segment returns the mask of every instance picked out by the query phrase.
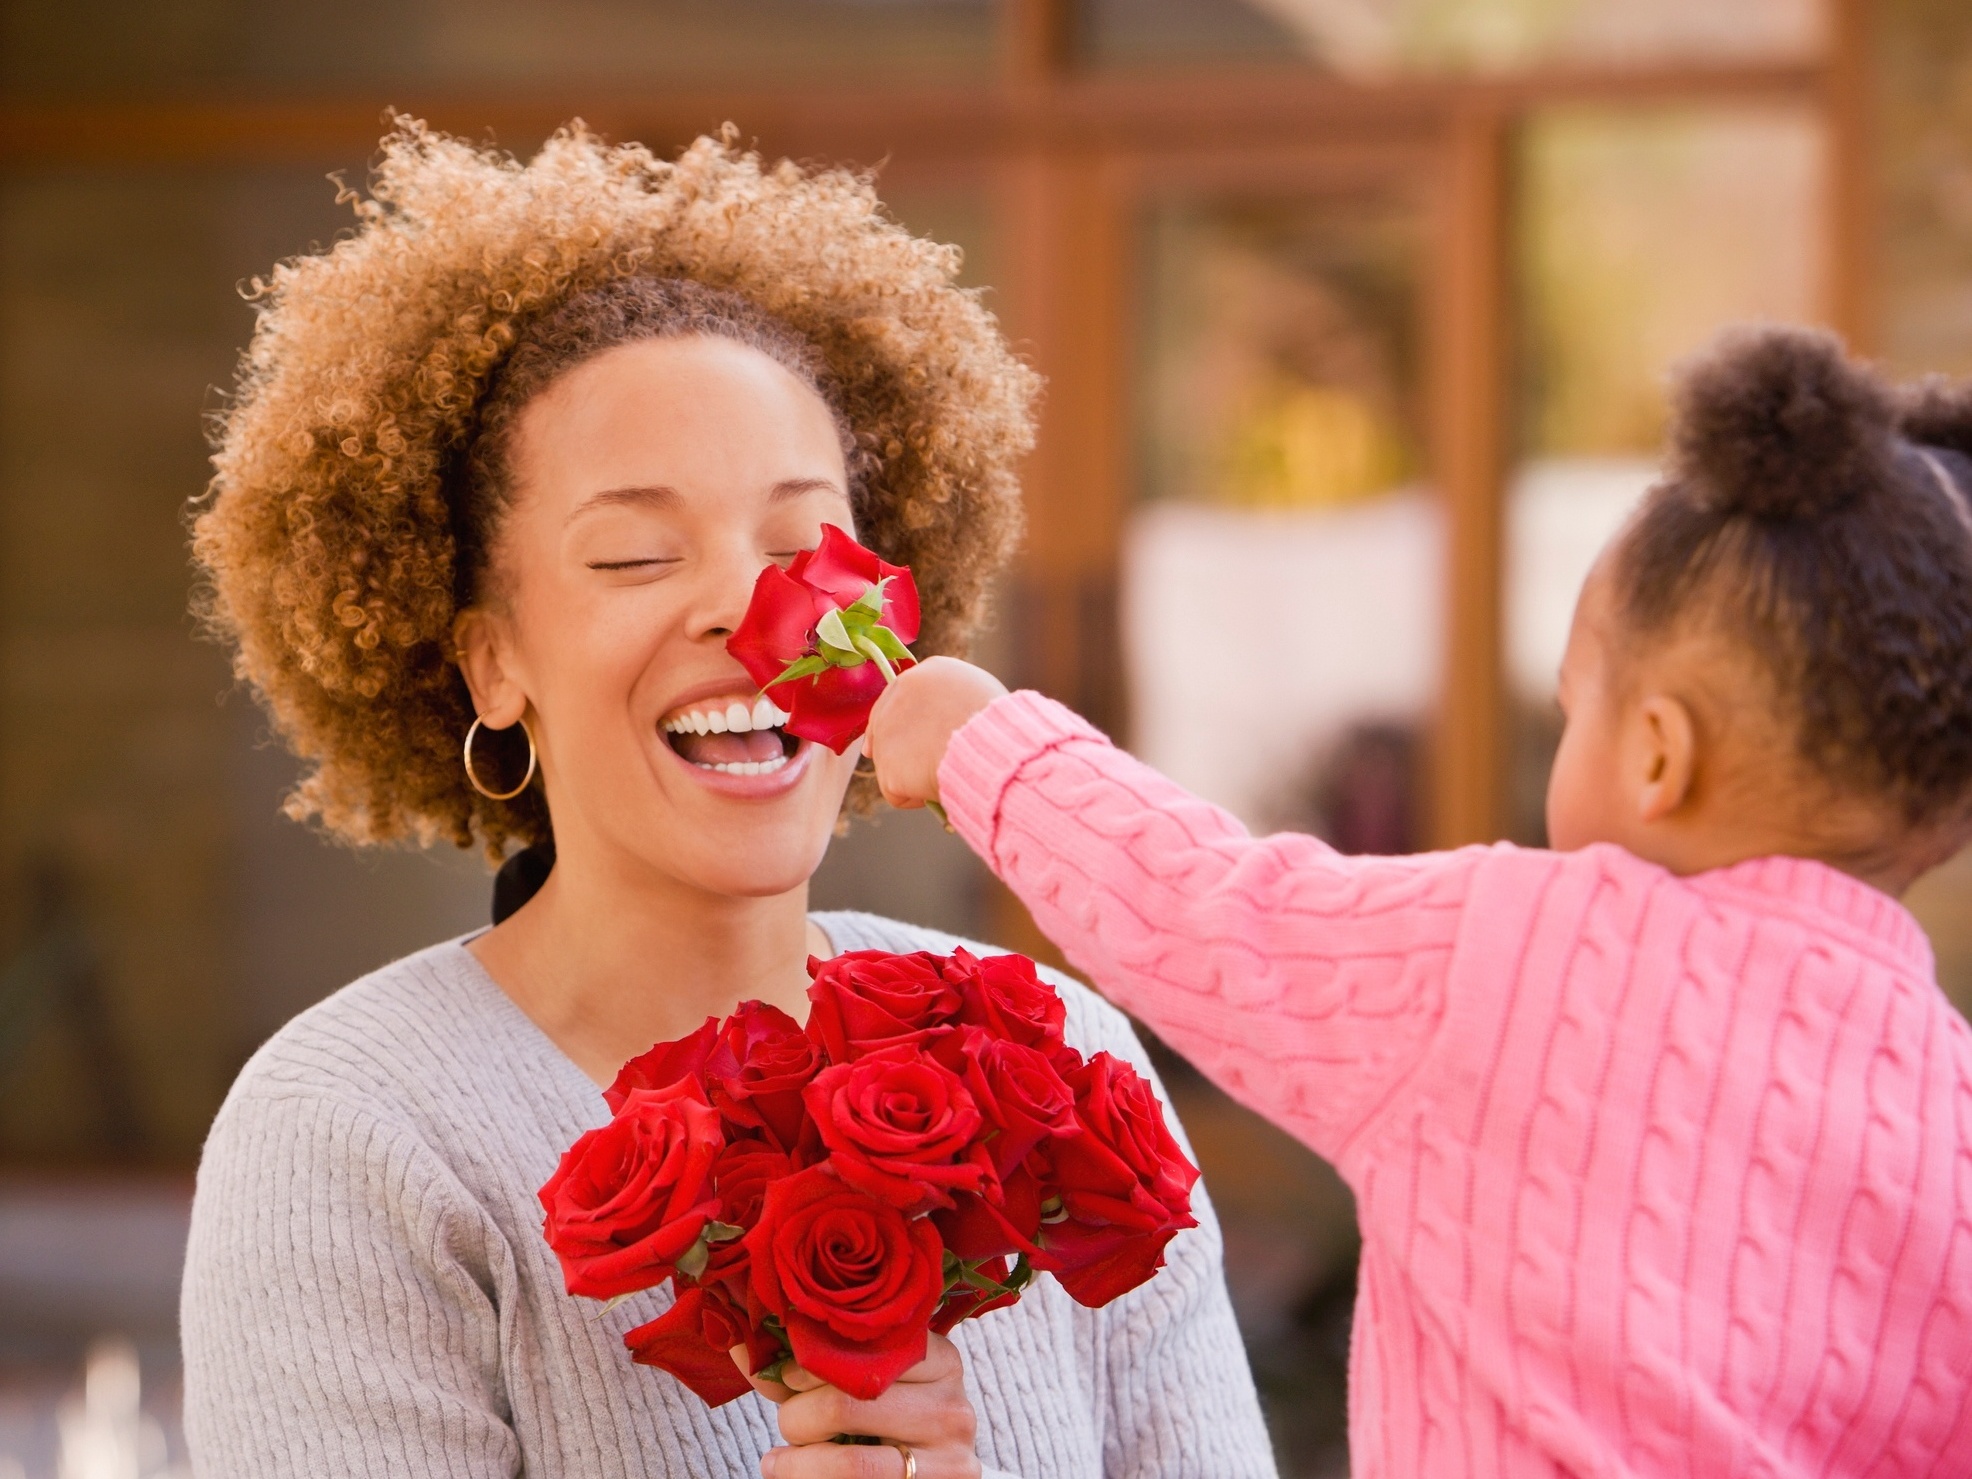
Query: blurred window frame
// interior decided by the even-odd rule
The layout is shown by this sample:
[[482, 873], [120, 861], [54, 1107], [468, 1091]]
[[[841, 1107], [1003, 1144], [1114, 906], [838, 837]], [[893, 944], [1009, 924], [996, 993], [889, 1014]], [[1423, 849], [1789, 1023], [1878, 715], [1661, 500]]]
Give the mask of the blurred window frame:
[[1444, 675], [1433, 724], [1426, 840], [1444, 846], [1506, 836], [1509, 707], [1502, 649], [1503, 502], [1512, 454], [1512, 148], [1523, 119], [1554, 104], [1789, 103], [1811, 110], [1826, 133], [1826, 321], [1867, 353], [1876, 343], [1870, 294], [1875, 189], [1870, 137], [1871, 17], [1867, 0], [1828, 0], [1820, 53], [1791, 59], [1349, 79], [1311, 69], [1213, 65], [1140, 74], [1107, 73], [1080, 64], [1075, 0], [999, 0], [999, 74], [983, 82], [745, 88], [448, 92], [412, 87], [287, 97], [208, 91], [165, 98], [0, 99], [0, 167], [10, 178], [52, 168], [321, 166], [359, 177], [389, 103], [444, 129], [524, 150], [575, 115], [605, 134], [671, 150], [731, 119], [764, 153], [878, 166], [884, 191], [978, 189], [994, 202], [997, 312], [1049, 382], [1044, 435], [1027, 471], [1031, 536], [1006, 596], [1015, 679], [1054, 692], [1120, 734], [1125, 711], [1114, 612], [1123, 524], [1134, 501], [1132, 332], [1141, 220], [1147, 205], [1174, 192], [1424, 191], [1432, 203], [1424, 340], [1424, 429], [1430, 477], [1449, 514]]

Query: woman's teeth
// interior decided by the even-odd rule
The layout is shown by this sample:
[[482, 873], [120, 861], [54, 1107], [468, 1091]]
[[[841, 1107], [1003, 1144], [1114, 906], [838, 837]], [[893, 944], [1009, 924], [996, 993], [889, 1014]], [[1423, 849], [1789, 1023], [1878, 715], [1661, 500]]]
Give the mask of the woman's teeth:
[[769, 775], [786, 767], [796, 746], [781, 728], [791, 717], [763, 695], [751, 703], [736, 699], [721, 706], [715, 701], [674, 713], [660, 723], [673, 749], [683, 758], [699, 768], [731, 775]]
[[697, 734], [744, 733], [760, 729], [776, 728], [786, 724], [791, 716], [762, 695], [751, 706], [737, 699], [722, 709], [696, 709], [667, 718], [661, 726], [666, 733], [693, 733]]
[[755, 762], [719, 763], [692, 762], [702, 768], [728, 774], [750, 775], [771, 774], [784, 767], [789, 761], [784, 754], [765, 761]]

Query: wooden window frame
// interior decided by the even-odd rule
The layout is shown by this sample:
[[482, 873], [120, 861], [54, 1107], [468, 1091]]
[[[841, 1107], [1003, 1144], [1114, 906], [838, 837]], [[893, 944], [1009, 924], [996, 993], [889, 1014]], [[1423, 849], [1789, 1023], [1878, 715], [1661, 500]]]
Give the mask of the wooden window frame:
[[[1235, 179], [1243, 161], [1398, 156], [1435, 172], [1426, 384], [1432, 474], [1450, 515], [1445, 671], [1434, 729], [1431, 840], [1441, 847], [1495, 839], [1504, 833], [1507, 759], [1501, 560], [1509, 440], [1509, 151], [1520, 119], [1554, 103], [1796, 102], [1817, 112], [1829, 138], [1824, 319], [1865, 352], [1875, 344], [1871, 262], [1875, 218], [1869, 106], [1869, 0], [1828, 0], [1820, 57], [1781, 64], [1544, 71], [1496, 78], [1409, 76], [1371, 84], [1291, 71], [1108, 76], [1079, 73], [1073, 63], [1071, 0], [1002, 0], [1002, 66], [996, 79], [968, 85], [704, 91], [655, 97], [572, 89], [562, 94], [411, 95], [405, 106], [440, 129], [516, 142], [537, 139], [577, 113], [606, 134], [671, 148], [736, 119], [764, 152], [800, 157], [883, 163], [890, 185], [972, 178], [994, 194], [1002, 267], [999, 306], [1016, 340], [1050, 381], [1043, 437], [1026, 474], [1031, 534], [1019, 577], [1019, 677], [1058, 694], [1114, 728], [1124, 716], [1113, 621], [1117, 552], [1129, 503], [1131, 228], [1145, 170], [1191, 157]], [[0, 169], [11, 175], [78, 166], [343, 165], [368, 156], [380, 127], [371, 98], [0, 102]]]

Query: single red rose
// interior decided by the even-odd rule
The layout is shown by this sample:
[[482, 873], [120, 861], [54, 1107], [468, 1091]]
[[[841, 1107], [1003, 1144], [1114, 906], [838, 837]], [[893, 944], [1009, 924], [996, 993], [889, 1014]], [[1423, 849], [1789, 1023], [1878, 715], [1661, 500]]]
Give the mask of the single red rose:
[[1058, 992], [1039, 978], [1033, 960], [1014, 953], [978, 958], [961, 948], [953, 952], [943, 972], [961, 990], [963, 1003], [958, 1020], [1038, 1051], [1053, 1059], [1062, 1056], [1066, 1009]]
[[962, 1006], [961, 992], [940, 973], [941, 958], [922, 952], [905, 955], [881, 951], [853, 951], [822, 961], [809, 959], [811, 1012], [808, 1029], [831, 1063], [845, 1063], [865, 1053], [905, 1044], [925, 1048], [932, 1036], [949, 1030]]
[[961, 1029], [964, 1083], [991, 1131], [987, 1144], [995, 1174], [1005, 1175], [1024, 1162], [1043, 1140], [1080, 1133], [1074, 1110], [1074, 1095], [1053, 1062], [1040, 1050], [970, 1027]]
[[[931, 1331], [946, 1336], [963, 1320], [1018, 1303], [1022, 1291], [1015, 1290], [1000, 1294], [990, 1294], [961, 1282], [944, 1298], [931, 1323]], [[1006, 1258], [1002, 1257], [983, 1263], [977, 1271], [984, 1277], [1003, 1285], [1011, 1276], [1012, 1270]]]
[[[726, 645], [761, 690], [791, 715], [786, 730], [842, 753], [866, 729], [869, 711], [887, 683], [886, 662], [898, 670], [914, 664], [906, 646], [917, 638], [920, 621], [919, 598], [909, 569], [884, 562], [833, 525], [824, 527], [819, 548], [799, 553], [785, 570], [772, 564], [760, 571], [747, 612]], [[864, 628], [874, 623], [876, 644], [886, 655], [881, 662], [857, 649], [834, 648], [832, 661], [826, 639], [831, 621], [838, 641], [847, 635], [844, 618]], [[820, 670], [783, 680], [788, 669], [807, 658]], [[857, 614], [859, 602], [877, 603], [871, 589], [880, 588], [880, 607]]]
[[692, 1248], [719, 1206], [709, 1173], [723, 1142], [722, 1122], [695, 1084], [686, 1081], [660, 1090], [631, 1090], [613, 1121], [578, 1138], [539, 1194], [546, 1215], [544, 1235], [559, 1257], [569, 1294], [605, 1299], [654, 1287], [672, 1274], [678, 1260]]
[[799, 1022], [773, 1006], [751, 1000], [741, 1004], [719, 1029], [718, 1042], [707, 1068], [715, 1102], [731, 1121], [744, 1128], [763, 1131], [780, 1149], [793, 1153], [802, 1143], [807, 1120], [801, 1092], [823, 1065], [820, 1053]]
[[719, 1407], [753, 1390], [730, 1356], [731, 1347], [742, 1343], [742, 1322], [730, 1312], [716, 1294], [692, 1285], [681, 1289], [673, 1306], [658, 1318], [628, 1332], [623, 1338], [634, 1362], [666, 1370], [712, 1407]]
[[[794, 1173], [795, 1167], [788, 1154], [761, 1140], [741, 1140], [728, 1143], [713, 1163], [711, 1180], [718, 1197], [717, 1221], [747, 1231], [757, 1223], [767, 1187], [774, 1181]], [[720, 1286], [742, 1304], [746, 1300], [746, 1254], [742, 1240], [730, 1238], [709, 1245], [707, 1267], [698, 1277], [700, 1283]]]
[[1040, 1233], [1042, 1252], [1035, 1265], [1052, 1271], [1070, 1295], [1088, 1307], [1099, 1307], [1149, 1279], [1163, 1263], [1163, 1249], [1178, 1230], [1197, 1225], [1189, 1210], [1191, 1189], [1199, 1175], [1170, 1134], [1160, 1104], [1147, 1082], [1127, 1063], [1100, 1052], [1068, 1078], [1084, 1134], [1048, 1141], [1040, 1153], [1049, 1165], [1046, 1190], [1052, 1194]]
[[993, 1179], [985, 1149], [977, 1141], [985, 1123], [960, 1077], [905, 1044], [825, 1069], [805, 1090], [809, 1114], [830, 1154], [827, 1164], [844, 1181], [911, 1214], [950, 1204], [953, 1191], [978, 1192]]
[[894, 1207], [845, 1184], [819, 1166], [774, 1183], [767, 1191], [759, 1223], [746, 1237], [752, 1293], [760, 1309], [782, 1321], [794, 1358], [808, 1371], [859, 1399], [872, 1400], [926, 1354], [928, 1324], [943, 1294], [943, 1252], [936, 1229], [927, 1219], [908, 1219]]
[[1024, 1253], [1033, 1258], [1041, 1253], [1039, 1243], [1043, 1214], [1043, 1189], [1034, 1171], [1024, 1164], [1000, 1179], [999, 1185], [979, 1194], [955, 1193], [953, 1206], [931, 1214], [947, 1249], [960, 1259], [977, 1260]]
[[663, 1090], [687, 1078], [703, 1087], [706, 1066], [717, 1045], [719, 1021], [709, 1016], [701, 1027], [682, 1039], [660, 1043], [625, 1063], [603, 1095], [612, 1113], [620, 1112], [629, 1094], [636, 1090]]
[[718, 1198], [718, 1221], [748, 1230], [757, 1223], [767, 1187], [774, 1181], [792, 1174], [795, 1168], [789, 1156], [777, 1147], [760, 1140], [737, 1140], [725, 1145], [713, 1162], [710, 1179]]

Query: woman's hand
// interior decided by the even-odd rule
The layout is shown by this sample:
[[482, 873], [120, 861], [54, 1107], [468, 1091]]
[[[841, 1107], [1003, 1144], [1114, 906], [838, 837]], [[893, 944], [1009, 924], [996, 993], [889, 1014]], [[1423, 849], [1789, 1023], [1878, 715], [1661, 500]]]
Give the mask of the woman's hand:
[[[858, 1401], [790, 1362], [778, 1383], [752, 1379], [756, 1389], [779, 1405], [779, 1427], [789, 1446], [772, 1450], [761, 1459], [762, 1479], [904, 1479], [907, 1469], [899, 1444], [907, 1446], [915, 1459], [915, 1479], [977, 1479], [982, 1472], [975, 1453], [976, 1418], [964, 1386], [962, 1360], [956, 1347], [947, 1337], [931, 1334], [926, 1359], [909, 1370], [875, 1401]], [[831, 1441], [838, 1434], [872, 1435], [883, 1440], [883, 1446], [837, 1444]]]
[[872, 711], [865, 744], [882, 795], [893, 806], [909, 810], [938, 799], [938, 769], [952, 736], [970, 719], [1008, 691], [998, 679], [982, 669], [954, 658], [935, 656], [902, 672], [882, 693]]

